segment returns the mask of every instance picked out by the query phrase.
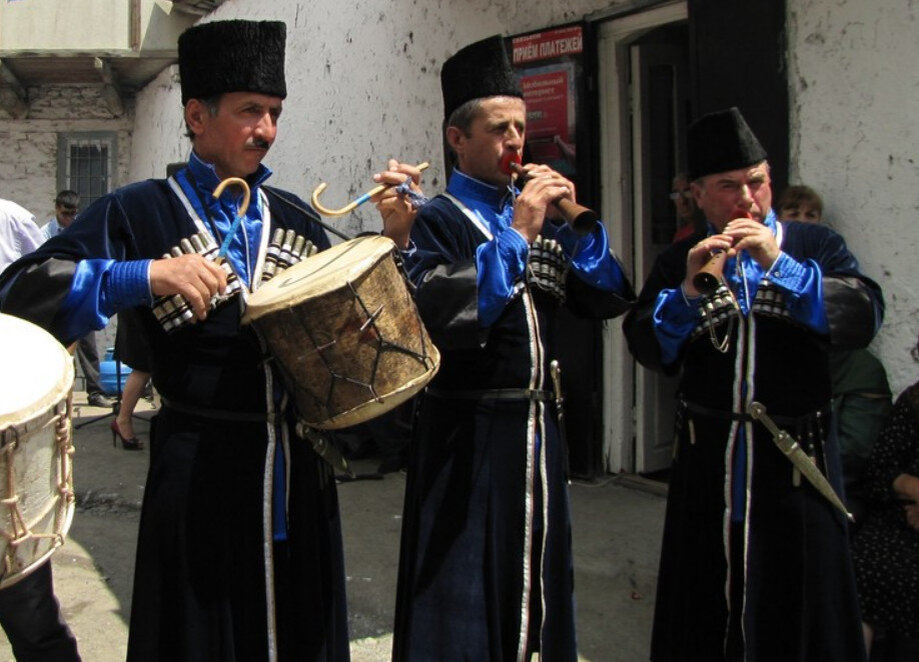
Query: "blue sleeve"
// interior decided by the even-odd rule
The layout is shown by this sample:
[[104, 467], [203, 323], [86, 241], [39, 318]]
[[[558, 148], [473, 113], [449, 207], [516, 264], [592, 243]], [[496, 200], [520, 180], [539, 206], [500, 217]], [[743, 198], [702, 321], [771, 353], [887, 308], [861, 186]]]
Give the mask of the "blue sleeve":
[[70, 290], [61, 305], [59, 318], [65, 320], [62, 329], [68, 337], [80, 337], [90, 330], [104, 328], [112, 316], [120, 309], [143, 305], [152, 306], [153, 300], [148, 277], [151, 260], [141, 260], [120, 262], [110, 259], [88, 259], [77, 262]]
[[822, 285], [823, 275], [820, 266], [813, 260], [809, 259], [799, 262], [782, 251], [766, 275], [767, 279], [785, 291], [787, 307], [792, 318], [819, 334], [829, 334], [829, 325], [824, 306]]
[[515, 230], [509, 229], [500, 233], [493, 239], [478, 246], [476, 250], [477, 280], [478, 295], [477, 302], [478, 314], [480, 326], [487, 327], [495, 322], [514, 293], [515, 285], [525, 274], [529, 248], [525, 239]]
[[698, 323], [700, 316], [697, 302], [699, 297], [688, 299], [682, 291], [682, 286], [675, 289], [662, 289], [658, 295], [653, 314], [653, 327], [655, 336], [660, 347], [661, 363], [666, 366], [675, 363], [682, 346]]
[[603, 224], [598, 222], [593, 232], [582, 237], [578, 236], [567, 223], [558, 229], [556, 239], [571, 258], [571, 269], [584, 283], [603, 290], [621, 292], [631, 288], [626, 287], [627, 280], [620, 264], [613, 256], [609, 248], [608, 236]]

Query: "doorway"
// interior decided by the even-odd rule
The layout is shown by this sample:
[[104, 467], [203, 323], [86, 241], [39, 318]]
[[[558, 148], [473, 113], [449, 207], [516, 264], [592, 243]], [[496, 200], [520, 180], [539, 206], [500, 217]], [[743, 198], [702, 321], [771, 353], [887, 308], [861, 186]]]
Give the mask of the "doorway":
[[[685, 167], [685, 135], [690, 113], [689, 84], [689, 34], [686, 3], [675, 2], [601, 24], [598, 39], [604, 217], [611, 219], [611, 242], [638, 290], [657, 256], [669, 245], [676, 227], [675, 209], [669, 197], [673, 175]], [[604, 441], [608, 471], [653, 474], [669, 467], [671, 459], [676, 380], [642, 368], [628, 354], [620, 324], [607, 325], [605, 337], [606, 379], [604, 418], [607, 422]]]

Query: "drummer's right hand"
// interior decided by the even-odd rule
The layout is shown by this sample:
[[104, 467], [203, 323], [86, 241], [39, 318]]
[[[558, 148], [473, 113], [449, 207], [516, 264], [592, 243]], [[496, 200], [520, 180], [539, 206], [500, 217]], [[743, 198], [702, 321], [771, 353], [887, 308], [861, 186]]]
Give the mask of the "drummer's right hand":
[[151, 263], [149, 275], [152, 293], [156, 296], [182, 295], [188, 302], [197, 319], [205, 320], [210, 300], [218, 292], [223, 293], [226, 288], [226, 273], [218, 265], [198, 254], [187, 254], [181, 256], [155, 260]]

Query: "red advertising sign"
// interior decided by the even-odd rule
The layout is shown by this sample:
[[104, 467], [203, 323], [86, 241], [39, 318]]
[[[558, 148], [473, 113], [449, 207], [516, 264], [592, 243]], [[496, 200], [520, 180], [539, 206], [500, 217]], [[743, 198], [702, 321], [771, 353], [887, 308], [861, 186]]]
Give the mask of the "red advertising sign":
[[555, 58], [563, 56], [581, 54], [583, 46], [582, 28], [578, 25], [512, 38], [512, 53], [514, 66], [536, 61]]
[[574, 142], [571, 135], [572, 123], [569, 116], [570, 88], [570, 78], [568, 70], [560, 69], [555, 71], [522, 76], [520, 81], [527, 110], [527, 141], [534, 159], [538, 162], [551, 162], [565, 158], [561, 147]]

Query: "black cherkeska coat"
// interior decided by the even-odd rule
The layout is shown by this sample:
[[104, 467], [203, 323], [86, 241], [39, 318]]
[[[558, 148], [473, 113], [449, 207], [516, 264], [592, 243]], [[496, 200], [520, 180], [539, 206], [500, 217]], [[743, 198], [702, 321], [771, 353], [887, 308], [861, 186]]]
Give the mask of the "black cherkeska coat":
[[[766, 281], [760, 283], [749, 315], [740, 314], [722, 288], [713, 298], [699, 298], [701, 317], [674, 364], [663, 366], [653, 321], [659, 291], [679, 287], [684, 278], [687, 252], [701, 238], [697, 236], [673, 245], [657, 259], [636, 304], [623, 323], [627, 339], [635, 358], [648, 368], [679, 374], [681, 398], [662, 546], [651, 655], [654, 662], [778, 661], [863, 662], [864, 652], [845, 518], [805, 481], [795, 482], [792, 464], [776, 447], [767, 428], [746, 416], [750, 402], [759, 401], [784, 429], [796, 437], [841, 494], [841, 469], [828, 407], [831, 396], [827, 348], [864, 346], [871, 340], [883, 310], [880, 288], [864, 276], [839, 235], [820, 225], [783, 223], [779, 248], [800, 262], [812, 260], [821, 267], [824, 304], [831, 332], [825, 338], [794, 321], [787, 312], [784, 291]], [[730, 469], [742, 444], [746, 452], [746, 490], [742, 512], [733, 511], [734, 472]], [[715, 345], [727, 334], [729, 347], [722, 353]]]
[[[543, 660], [575, 662], [576, 654], [570, 522], [564, 456], [552, 401], [521, 399], [498, 400], [476, 399], [470, 392], [495, 389], [553, 389], [547, 369], [554, 356], [553, 318], [559, 301], [531, 286], [523, 287], [490, 328], [480, 329], [477, 313], [475, 249], [487, 239], [452, 201], [440, 195], [420, 211], [412, 234], [418, 252], [411, 271], [421, 315], [443, 359], [439, 372], [421, 399], [408, 469], [394, 639], [394, 660], [401, 662], [487, 660], [495, 662], [525, 659], [536, 649]], [[595, 318], [613, 317], [625, 311], [632, 295], [596, 290], [569, 273], [566, 304], [574, 313]], [[542, 234], [551, 237], [555, 229], [547, 222]]]
[[[306, 443], [292, 434], [293, 415], [288, 410], [276, 424], [189, 415], [166, 405], [152, 423], [149, 470], [140, 525], [128, 649], [128, 660], [211, 660], [249, 662], [269, 659], [270, 640], [277, 634], [279, 660], [339, 662], [349, 656], [342, 550], [337, 497], [331, 470]], [[126, 260], [158, 258], [199, 230], [166, 180], [148, 180], [119, 189], [88, 207], [73, 226], [6, 271], [0, 283], [4, 311], [30, 318], [70, 342], [56, 311], [69, 292], [77, 261], [87, 258]], [[198, 409], [262, 416], [277, 403], [283, 390], [252, 328], [241, 325], [238, 296], [211, 312], [207, 319], [167, 334], [149, 309], [137, 309], [150, 346], [153, 383], [165, 400]], [[262, 234], [290, 228], [323, 249], [329, 241], [311, 214], [294, 208], [307, 206], [293, 195], [273, 189], [266, 197], [271, 217]], [[286, 544], [272, 545], [271, 514], [275, 447], [285, 446], [289, 483]]]

